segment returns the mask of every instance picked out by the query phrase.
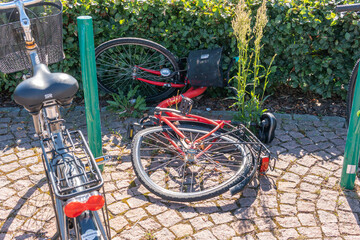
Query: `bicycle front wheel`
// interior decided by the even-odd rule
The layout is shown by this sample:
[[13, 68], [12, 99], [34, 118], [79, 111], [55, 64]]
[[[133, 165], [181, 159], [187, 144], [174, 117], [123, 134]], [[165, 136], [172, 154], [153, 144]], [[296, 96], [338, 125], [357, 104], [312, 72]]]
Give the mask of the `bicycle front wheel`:
[[[157, 101], [167, 97], [176, 89], [168, 86], [159, 86], [139, 80], [139, 78], [162, 83], [171, 83], [177, 81], [178, 73], [174, 76], [170, 73], [178, 72], [179, 68], [178, 63], [172, 53], [162, 46], [152, 41], [138, 38], [119, 38], [103, 43], [96, 48], [95, 53], [98, 81], [100, 88], [110, 93], [118, 93], [119, 90], [126, 94], [128, 91], [138, 85], [141, 96], [145, 97], [147, 101]], [[154, 74], [155, 70], [159, 74]]]
[[351, 74], [349, 83], [348, 87], [348, 91], [346, 105], [346, 118], [347, 124], [349, 124], [353, 102], [355, 88], [357, 77], [359, 65], [360, 59], [358, 59], [353, 69]]
[[227, 191], [231, 187], [243, 180], [248, 174], [251, 169], [253, 162], [253, 157], [249, 148], [246, 144], [240, 142], [238, 139], [223, 132], [218, 131], [192, 146], [191, 143], [209, 133], [210, 128], [188, 125], [183, 125], [178, 128], [190, 142], [186, 142], [173, 130], [167, 126], [162, 126], [147, 128], [137, 133], [134, 138], [132, 144], [132, 161], [135, 172], [141, 183], [150, 191], [156, 195], [164, 199], [183, 202], [198, 201], [217, 196]]

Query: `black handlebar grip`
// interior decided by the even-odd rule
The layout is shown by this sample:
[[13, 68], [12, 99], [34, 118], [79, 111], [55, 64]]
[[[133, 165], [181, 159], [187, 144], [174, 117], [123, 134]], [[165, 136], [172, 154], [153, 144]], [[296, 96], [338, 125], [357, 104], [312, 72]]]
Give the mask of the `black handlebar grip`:
[[356, 11], [360, 11], [360, 4], [351, 4], [347, 5], [340, 5], [336, 6], [336, 12], [343, 12]]

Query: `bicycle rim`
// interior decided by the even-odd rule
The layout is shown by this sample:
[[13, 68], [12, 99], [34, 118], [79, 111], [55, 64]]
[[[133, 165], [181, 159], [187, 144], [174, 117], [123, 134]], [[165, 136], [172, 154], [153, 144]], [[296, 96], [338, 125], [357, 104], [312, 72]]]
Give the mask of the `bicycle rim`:
[[[171, 128], [166, 127], [155, 127], [146, 129], [140, 132], [134, 137], [132, 151], [132, 159], [135, 171], [139, 179], [148, 190], [164, 199], [184, 202], [191, 201], [199, 201], [214, 197], [223, 193], [243, 179], [250, 172], [253, 157], [247, 145], [240, 143], [238, 139], [223, 133], [216, 132], [197, 145], [193, 149], [189, 148]], [[208, 133], [210, 129], [197, 126], [187, 125], [179, 127], [180, 131], [192, 142]]]
[[154, 101], [162, 99], [170, 95], [176, 89], [169, 87], [158, 86], [138, 80], [140, 78], [152, 81], [169, 83], [175, 81], [174, 78], [156, 75], [137, 68], [139, 67], [157, 71], [167, 69], [171, 72], [175, 72], [179, 70], [175, 57], [166, 49], [160, 45], [148, 40], [133, 38], [123, 38], [107, 42], [99, 46], [96, 50], [96, 58], [97, 74], [99, 85], [103, 90], [112, 93], [118, 93], [119, 90], [125, 93], [137, 86], [139, 86], [138, 92], [141, 96], [145, 97], [147, 101]]

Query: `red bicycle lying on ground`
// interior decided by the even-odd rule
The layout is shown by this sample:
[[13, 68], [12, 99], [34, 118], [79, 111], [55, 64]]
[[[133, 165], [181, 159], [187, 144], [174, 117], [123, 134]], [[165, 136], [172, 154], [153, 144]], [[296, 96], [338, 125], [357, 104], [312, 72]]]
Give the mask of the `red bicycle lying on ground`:
[[[199, 201], [219, 195], [229, 190], [233, 194], [240, 192], [251, 180], [258, 169], [262, 174], [268, 170], [269, 164], [273, 160], [270, 169], [274, 168], [276, 158], [271, 158], [270, 152], [262, 142], [242, 124], [226, 120], [214, 120], [191, 114], [192, 102], [191, 98], [201, 95], [208, 86], [224, 86], [224, 81], [220, 67], [221, 49], [192, 51], [187, 59], [187, 70], [180, 70], [176, 59], [170, 52], [160, 45], [150, 41], [136, 38], [123, 38], [109, 41], [100, 45], [96, 50], [96, 56], [99, 86], [104, 89], [115, 93], [118, 87], [124, 91], [140, 84], [141, 93], [149, 100], [162, 99], [176, 89], [191, 84], [192, 86], [182, 95], [172, 97], [163, 101], [155, 108], [154, 115], [145, 117], [138, 122], [130, 126], [129, 135], [132, 140], [132, 161], [135, 172], [140, 181], [148, 190], [164, 199], [178, 201]], [[261, 123], [258, 127], [260, 137], [267, 143], [271, 142], [275, 136], [276, 118], [270, 113], [265, 113], [261, 118]], [[173, 109], [168, 107], [179, 104], [178, 109]], [[134, 130], [140, 130], [134, 136]]]

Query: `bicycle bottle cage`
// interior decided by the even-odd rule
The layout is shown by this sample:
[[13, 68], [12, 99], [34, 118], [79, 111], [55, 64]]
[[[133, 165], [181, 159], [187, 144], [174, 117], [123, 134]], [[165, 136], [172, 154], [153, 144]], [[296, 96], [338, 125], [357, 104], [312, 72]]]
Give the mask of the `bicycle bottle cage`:
[[[62, 36], [62, 3], [58, 0], [45, 0], [42, 2], [25, 7], [26, 13], [30, 19], [31, 23], [31, 29], [32, 35], [38, 48], [38, 55], [41, 62], [45, 64], [50, 64], [58, 62], [64, 59]], [[31, 63], [28, 57], [23, 36], [24, 33], [19, 21], [19, 14], [17, 9], [0, 10], [0, 72], [7, 73], [11, 73], [31, 68]]]
[[191, 85], [196, 86], [203, 86], [224, 87], [224, 82], [222, 70], [221, 65], [222, 48], [219, 48], [211, 50], [207, 49], [201, 50], [190, 51], [188, 58], [188, 78]]
[[187, 97], [183, 96], [182, 95], [182, 99], [179, 106], [179, 110], [185, 115], [190, 113], [194, 102], [193, 101], [193, 100]]

